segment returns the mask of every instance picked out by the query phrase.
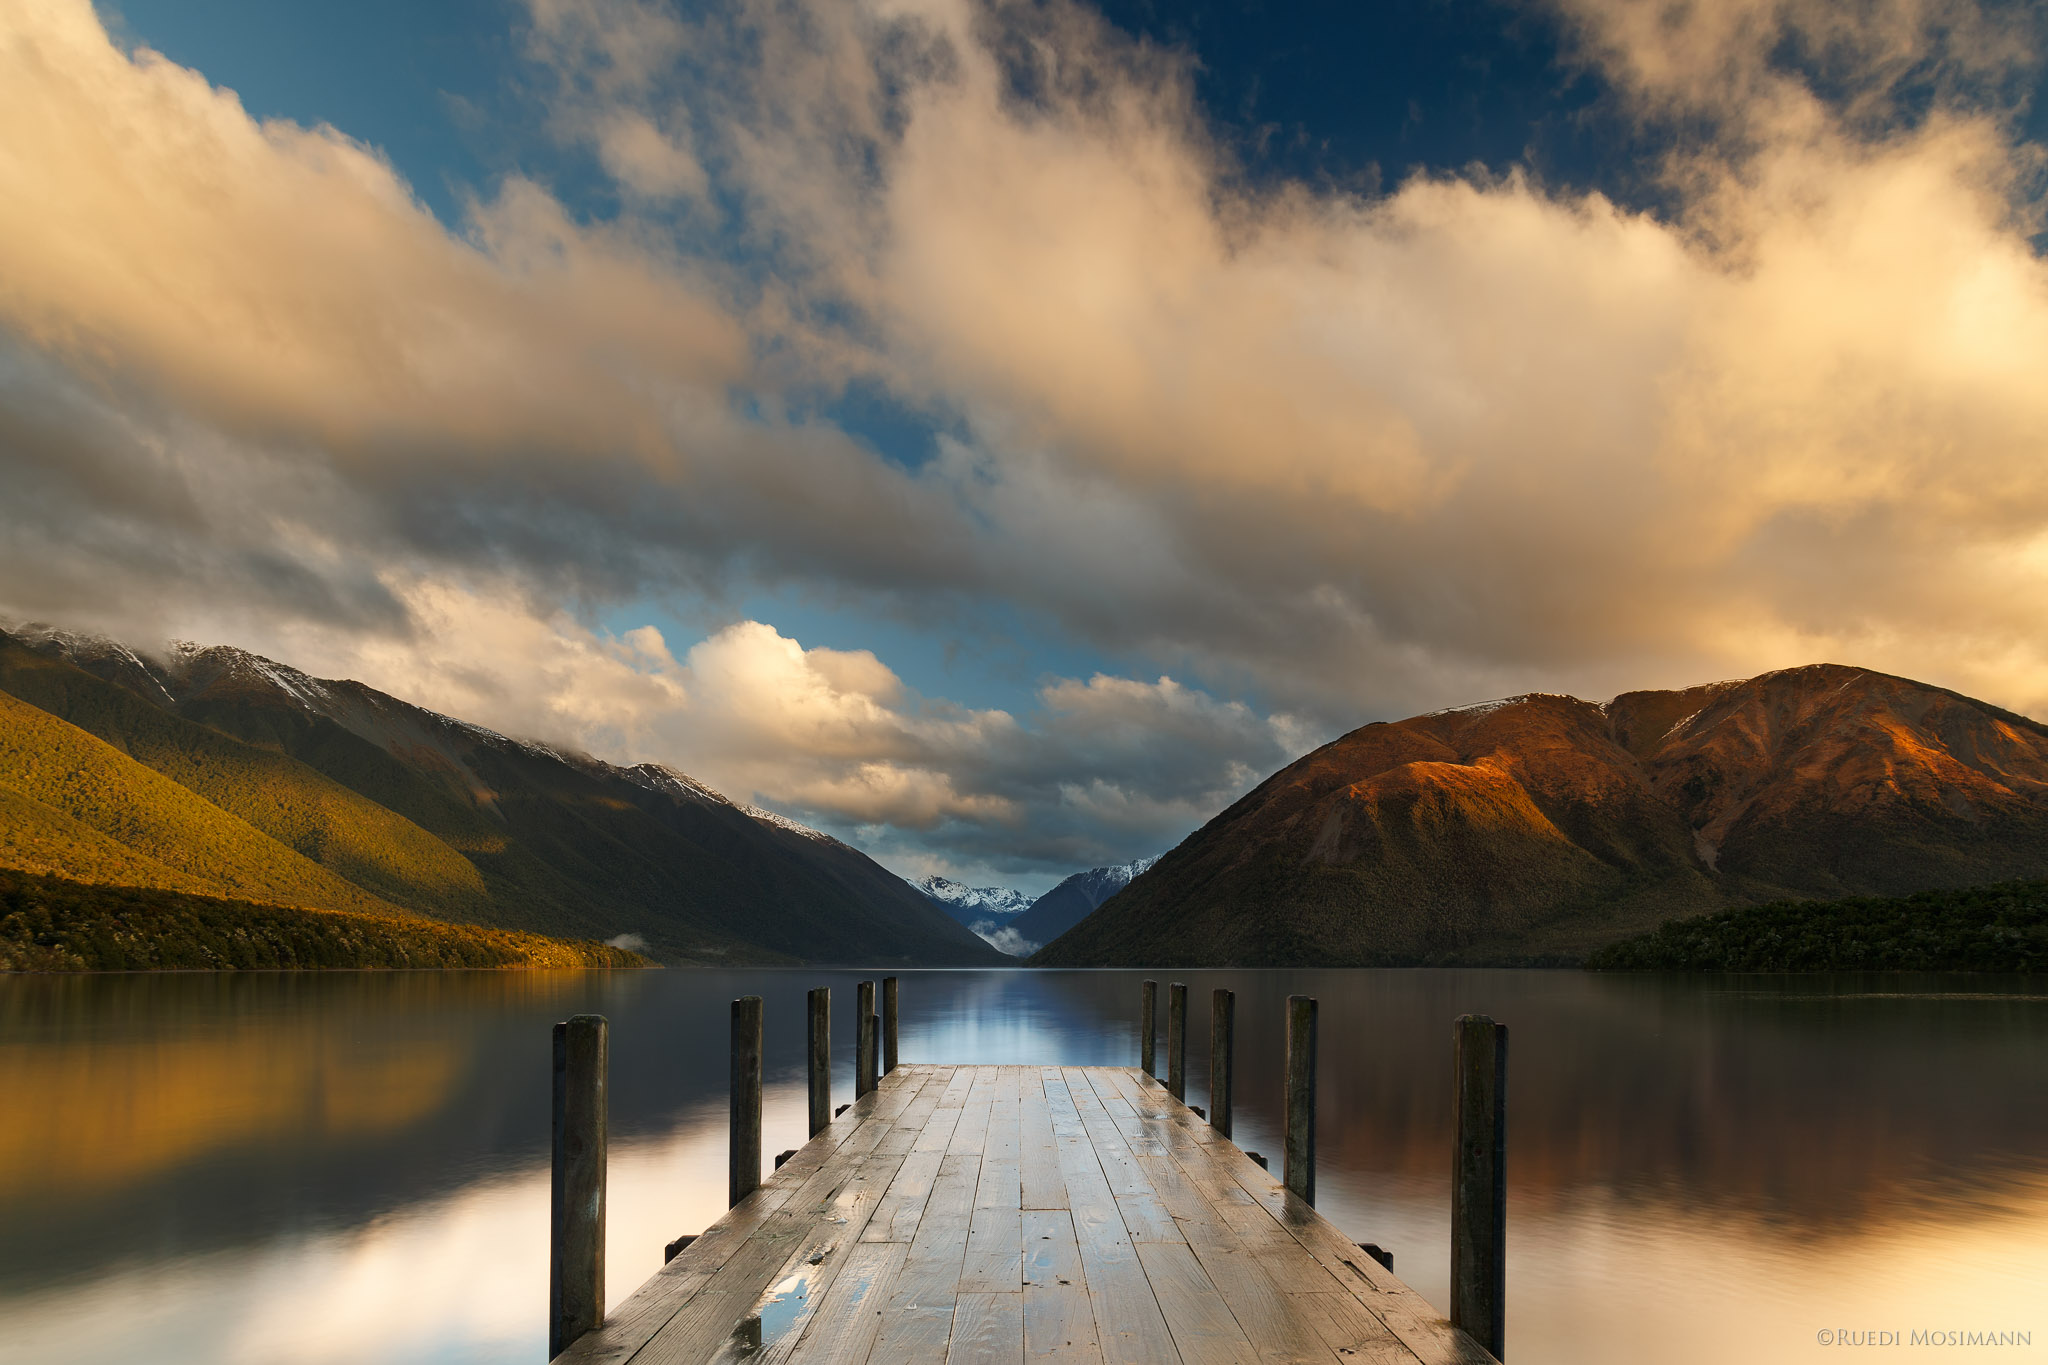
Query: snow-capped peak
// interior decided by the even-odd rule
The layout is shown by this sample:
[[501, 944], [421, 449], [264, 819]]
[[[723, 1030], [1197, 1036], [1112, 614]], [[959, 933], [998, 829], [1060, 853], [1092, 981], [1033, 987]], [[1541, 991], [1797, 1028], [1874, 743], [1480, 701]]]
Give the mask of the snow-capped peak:
[[776, 812], [752, 805], [741, 805], [740, 809], [746, 814], [762, 822], [820, 842], [834, 843], [839, 842], [829, 835]]
[[171, 641], [171, 662], [175, 671], [188, 677], [198, 667], [212, 665], [225, 675], [256, 678], [272, 686], [309, 710], [322, 713], [331, 700], [327, 687], [322, 682], [299, 670], [234, 646], [201, 646], [193, 641]]
[[1000, 918], [1016, 915], [1029, 908], [1032, 898], [1009, 888], [974, 888], [935, 874], [919, 880], [907, 879], [913, 887], [928, 897], [953, 910]]
[[[732, 804], [725, 797], [685, 774], [661, 764], [648, 762], [619, 770], [627, 779], [648, 790], [675, 797], [718, 805]], [[753, 808], [744, 808], [747, 814], [759, 816]]]

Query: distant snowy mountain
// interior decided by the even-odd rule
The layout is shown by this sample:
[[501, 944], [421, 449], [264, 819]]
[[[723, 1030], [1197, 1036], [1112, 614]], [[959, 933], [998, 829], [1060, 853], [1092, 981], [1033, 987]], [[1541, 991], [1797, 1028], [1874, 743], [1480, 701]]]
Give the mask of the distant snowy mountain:
[[1028, 953], [1066, 932], [1159, 861], [1160, 854], [1124, 864], [1097, 868], [1071, 876], [1033, 903], [1027, 911], [1010, 921], [1007, 927], [1029, 946], [1021, 950]]
[[1009, 888], [973, 888], [940, 876], [929, 876], [920, 880], [911, 880], [910, 884], [950, 916], [1000, 951], [1013, 956], [1025, 956], [1039, 945], [1019, 937], [1009, 926], [1009, 922], [1027, 911], [1033, 903], [1030, 897]]
[[910, 884], [959, 922], [1005, 954], [1027, 956], [1072, 927], [1160, 860], [1154, 856], [1115, 866], [1101, 867], [1072, 875], [1036, 901], [1008, 888], [973, 888], [940, 876], [912, 880]]
[[973, 888], [940, 876], [929, 876], [920, 880], [912, 880], [911, 885], [935, 902], [956, 920], [971, 927], [978, 920], [1004, 921], [1029, 909], [1033, 903], [1032, 898], [1009, 888]]

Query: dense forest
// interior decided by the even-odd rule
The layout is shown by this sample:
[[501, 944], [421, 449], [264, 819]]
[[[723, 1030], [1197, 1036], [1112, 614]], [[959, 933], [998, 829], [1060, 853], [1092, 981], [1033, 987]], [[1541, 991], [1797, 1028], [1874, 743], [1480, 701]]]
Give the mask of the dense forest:
[[2048, 971], [2048, 881], [2030, 880], [1922, 893], [1900, 898], [1860, 898], [1830, 901], [1779, 901], [1716, 914], [1669, 921], [1652, 932], [1596, 950], [1585, 964], [1595, 970], [1806, 972], [1840, 970], [1949, 970], [2015, 972]]
[[94, 885], [0, 869], [0, 970], [23, 971], [473, 968], [502, 969], [652, 966], [638, 954], [604, 944], [558, 940], [524, 932], [448, 924], [413, 918], [292, 908], [157, 889]]

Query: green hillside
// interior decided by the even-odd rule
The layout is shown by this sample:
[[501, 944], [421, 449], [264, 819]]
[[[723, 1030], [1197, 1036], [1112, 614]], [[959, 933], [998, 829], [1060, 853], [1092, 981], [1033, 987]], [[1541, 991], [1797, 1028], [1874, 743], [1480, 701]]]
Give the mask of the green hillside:
[[604, 944], [562, 941], [519, 932], [450, 925], [419, 919], [324, 912], [134, 887], [88, 885], [0, 869], [0, 971], [201, 970], [456, 968], [516, 969], [650, 966], [645, 957]]
[[1604, 948], [1589, 956], [1586, 965], [1593, 970], [1797, 972], [1851, 970], [2048, 971], [2048, 881], [2033, 880], [1922, 893], [1902, 898], [1861, 898], [1832, 901], [1780, 901], [1718, 914], [1671, 921], [1651, 932]]
[[[0, 788], [92, 831], [184, 879], [183, 889], [285, 905], [396, 915], [399, 908], [354, 885], [96, 737], [9, 694], [0, 691]], [[15, 810], [35, 813], [23, 832], [7, 837], [37, 839], [36, 865], [83, 882], [118, 873], [104, 842], [64, 838], [68, 826], [17, 802]]]
[[203, 879], [181, 872], [133, 850], [70, 815], [4, 786], [0, 786], [0, 867], [36, 874], [74, 877], [88, 882], [157, 887], [204, 894], [210, 885]]
[[0, 689], [91, 734], [345, 880], [393, 904], [441, 918], [472, 919], [485, 915], [489, 897], [482, 877], [470, 860], [418, 825], [285, 754], [248, 743], [150, 704], [132, 691], [8, 642], [0, 642]]
[[320, 680], [230, 647], [178, 651], [168, 660], [146, 660], [108, 641], [34, 630], [0, 635], [0, 724], [9, 730], [0, 759], [0, 864], [100, 883], [141, 885], [297, 907], [414, 914], [514, 931], [598, 940], [636, 934], [660, 960], [720, 965], [823, 961], [957, 966], [1005, 960], [864, 854], [835, 841], [780, 829], [659, 768], [627, 769], [492, 734], [348, 681]]

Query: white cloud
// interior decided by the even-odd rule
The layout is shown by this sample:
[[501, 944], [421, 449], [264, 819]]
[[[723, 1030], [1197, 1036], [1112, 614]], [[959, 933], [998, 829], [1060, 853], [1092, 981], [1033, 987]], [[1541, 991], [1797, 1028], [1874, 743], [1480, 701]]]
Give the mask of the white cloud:
[[[417, 628], [414, 638], [386, 638], [311, 624], [237, 640], [322, 675], [352, 677], [411, 701], [513, 734], [570, 744], [622, 765], [654, 760], [678, 768], [740, 803], [759, 802], [835, 829], [908, 870], [1012, 877], [1022, 872], [1049, 875], [1156, 851], [1179, 838], [1292, 754], [1301, 733], [1289, 717], [1270, 718], [1163, 677], [1152, 683], [1101, 675], [1048, 681], [1025, 716], [922, 697], [873, 653], [805, 646], [761, 621], [734, 622], [676, 654], [652, 625], [609, 637], [511, 592], [392, 578], [384, 585]], [[202, 626], [178, 632], [214, 639]]]
[[[1203, 130], [1184, 57], [1134, 45], [1073, 4], [732, 2], [689, 18], [627, 0], [534, 0], [532, 38], [556, 132], [616, 178], [628, 207], [612, 222], [581, 220], [538, 183], [508, 178], [446, 231], [379, 154], [333, 129], [258, 122], [201, 74], [113, 46], [86, 0], [45, 0], [0, 11], [0, 611], [252, 642], [509, 729], [568, 737], [620, 756], [666, 756], [727, 790], [851, 827], [909, 858], [930, 847], [1086, 865], [1107, 843], [1191, 823], [1310, 740], [1353, 721], [1540, 686], [1595, 696], [1832, 657], [1917, 675], [2023, 709], [2047, 708], [2048, 270], [2033, 243], [2041, 152], [2013, 134], [2013, 74], [2039, 70], [2034, 17], [1947, 0], [1703, 5], [1559, 0], [1582, 50], [1651, 126], [1680, 118], [1710, 130], [1663, 166], [1677, 209], [1660, 217], [1510, 177], [1415, 177], [1384, 196], [1248, 187]], [[579, 622], [620, 601], [823, 584], [853, 609], [956, 624], [1000, 600], [1158, 677], [1054, 681], [1027, 716], [919, 698], [872, 654], [805, 649], [764, 623], [739, 623], [675, 657], [656, 635], [595, 636]], [[908, 471], [804, 413], [858, 375], [945, 424], [934, 459]], [[1782, 57], [1808, 50], [1830, 93]]]
[[972, 927], [972, 931], [999, 951], [1014, 957], [1027, 957], [1043, 945], [1027, 939], [1012, 926], [995, 927], [992, 922], [981, 922]]

